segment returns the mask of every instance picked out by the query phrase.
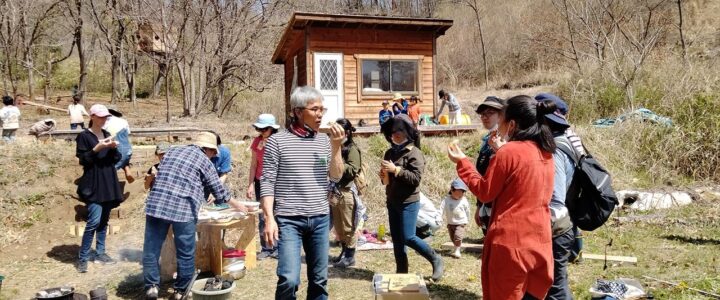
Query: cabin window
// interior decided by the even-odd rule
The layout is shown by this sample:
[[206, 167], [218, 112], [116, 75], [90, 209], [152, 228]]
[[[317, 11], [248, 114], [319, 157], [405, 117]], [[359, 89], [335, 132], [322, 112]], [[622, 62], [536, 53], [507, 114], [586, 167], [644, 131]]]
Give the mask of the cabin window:
[[397, 92], [408, 94], [416, 94], [418, 91], [418, 60], [382, 60], [364, 59], [361, 64], [362, 68], [362, 90], [363, 94], [387, 94]]

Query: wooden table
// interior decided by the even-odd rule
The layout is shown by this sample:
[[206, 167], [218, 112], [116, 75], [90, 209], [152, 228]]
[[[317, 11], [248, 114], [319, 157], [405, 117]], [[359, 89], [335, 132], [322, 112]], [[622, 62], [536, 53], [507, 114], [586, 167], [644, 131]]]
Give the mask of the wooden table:
[[[222, 234], [223, 230], [241, 230], [240, 238], [234, 246], [237, 249], [246, 251], [245, 265], [248, 270], [257, 267], [256, 248], [257, 225], [256, 221], [258, 212], [253, 212], [248, 214], [246, 218], [242, 219], [236, 219], [226, 222], [201, 222], [197, 224], [197, 230], [198, 240], [196, 246], [196, 257], [195, 262], [196, 268], [202, 271], [211, 271], [217, 275], [222, 274], [222, 253], [225, 245], [222, 239]], [[175, 247], [172, 230], [169, 231], [161, 253], [161, 276], [164, 280], [171, 279], [177, 268], [175, 256]]]

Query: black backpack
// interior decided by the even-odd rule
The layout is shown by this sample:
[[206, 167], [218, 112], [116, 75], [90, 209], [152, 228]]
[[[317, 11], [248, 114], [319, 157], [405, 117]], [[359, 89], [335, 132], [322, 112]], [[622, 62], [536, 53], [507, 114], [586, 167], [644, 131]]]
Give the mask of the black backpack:
[[574, 225], [585, 231], [592, 231], [600, 227], [607, 221], [618, 202], [618, 200], [611, 185], [611, 178], [606, 169], [585, 150], [586, 155], [580, 157], [571, 145], [567, 138], [562, 137], [555, 139], [556, 145], [561, 151], [570, 157], [575, 166], [574, 175], [566, 196], [565, 204]]

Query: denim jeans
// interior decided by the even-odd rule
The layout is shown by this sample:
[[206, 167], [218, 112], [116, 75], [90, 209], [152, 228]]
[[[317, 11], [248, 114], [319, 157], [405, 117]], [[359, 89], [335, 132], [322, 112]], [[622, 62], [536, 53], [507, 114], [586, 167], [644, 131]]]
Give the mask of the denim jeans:
[[575, 241], [574, 231], [571, 229], [568, 231], [553, 238], [552, 244], [553, 248], [554, 268], [554, 281], [548, 292], [546, 299], [559, 300], [564, 300], [573, 299], [568, 283], [568, 275], [567, 273], [568, 261], [572, 247]]
[[279, 232], [278, 252], [279, 251], [277, 274], [278, 278], [275, 299], [296, 299], [296, 294], [300, 282], [301, 260], [301, 245], [304, 250], [306, 259], [308, 283], [307, 299], [328, 299], [327, 284], [328, 278], [329, 224], [329, 215], [319, 215], [315, 216], [276, 216]]
[[569, 261], [571, 262], [575, 262], [581, 255], [583, 247], [583, 238], [582, 231], [576, 226], [574, 226], [573, 229], [574, 237], [574, 241], [573, 246], [571, 250]]
[[71, 130], [74, 130], [78, 128], [76, 127], [80, 127], [81, 129], [85, 129], [85, 126], [83, 122], [79, 123], [72, 123], [70, 124]]
[[416, 235], [416, 223], [420, 205], [419, 202], [397, 204], [393, 203], [388, 203], [388, 211], [390, 230], [393, 243], [393, 247], [396, 264], [396, 273], [408, 273], [408, 259], [405, 245], [412, 248], [431, 263], [434, 256], [434, 251], [426, 242]]
[[174, 240], [176, 247], [177, 271], [177, 277], [173, 288], [183, 290], [187, 289], [194, 274], [195, 270], [196, 236], [196, 225], [195, 221], [186, 222], [182, 223], [169, 221], [149, 216], [146, 216], [146, 221], [144, 242], [143, 249], [143, 273], [145, 289], [149, 289], [153, 285], [160, 285], [160, 280], [159, 257], [170, 226], [173, 228]]
[[96, 251], [97, 255], [105, 254], [105, 243], [108, 223], [110, 214], [112, 207], [110, 204], [94, 203], [87, 203], [88, 216], [86, 226], [83, 235], [79, 255], [79, 260], [84, 262], [88, 261], [94, 237], [96, 241]]
[[[277, 251], [277, 245], [270, 247], [267, 244], [267, 243], [263, 237], [264, 235], [265, 223], [265, 219], [263, 214], [259, 214], [259, 218], [258, 227], [260, 239], [261, 251], [264, 252], [269, 252], [271, 253]], [[260, 182], [257, 178], [254, 181], [254, 188], [255, 192], [256, 200], [260, 202], [261, 201], [260, 192]]]

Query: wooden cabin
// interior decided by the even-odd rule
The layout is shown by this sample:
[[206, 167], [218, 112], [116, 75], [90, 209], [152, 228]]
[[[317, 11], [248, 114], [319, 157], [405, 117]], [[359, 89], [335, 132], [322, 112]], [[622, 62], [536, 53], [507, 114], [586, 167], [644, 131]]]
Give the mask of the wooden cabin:
[[324, 96], [324, 105], [329, 111], [323, 118], [324, 123], [344, 116], [356, 124], [363, 118], [369, 125], [378, 125], [378, 114], [384, 100], [392, 101], [393, 93], [401, 93], [406, 99], [416, 95], [420, 100], [422, 113], [431, 115], [437, 110], [436, 69], [437, 38], [443, 35], [452, 25], [452, 20], [326, 14], [297, 12], [292, 15], [272, 57], [273, 64], [284, 64], [285, 104], [286, 112], [289, 117], [289, 101], [292, 90], [297, 86], [309, 85], [319, 89]]

